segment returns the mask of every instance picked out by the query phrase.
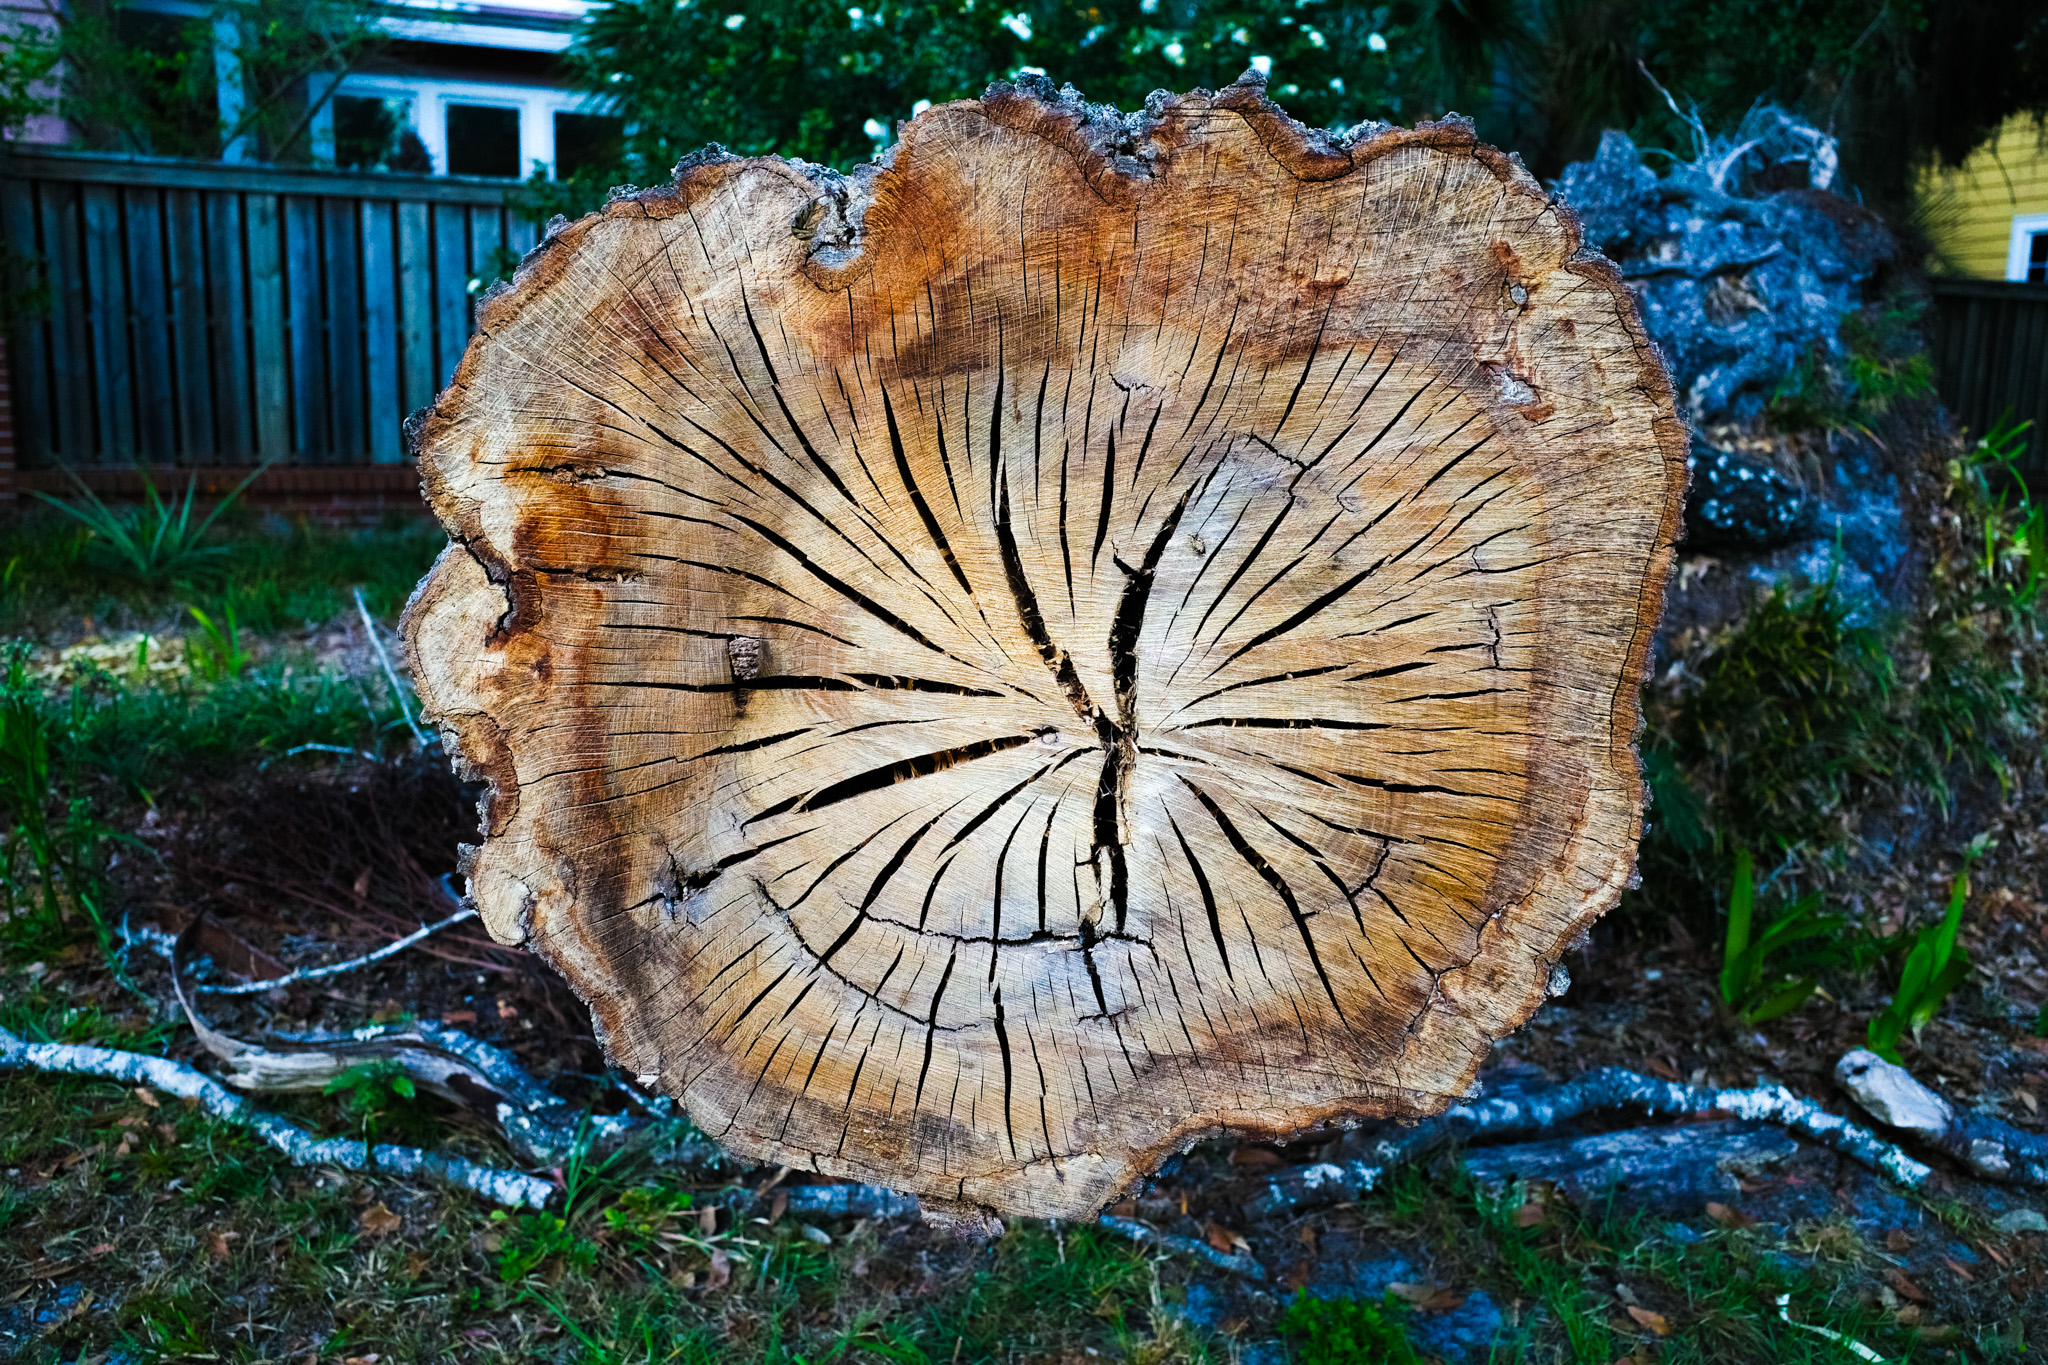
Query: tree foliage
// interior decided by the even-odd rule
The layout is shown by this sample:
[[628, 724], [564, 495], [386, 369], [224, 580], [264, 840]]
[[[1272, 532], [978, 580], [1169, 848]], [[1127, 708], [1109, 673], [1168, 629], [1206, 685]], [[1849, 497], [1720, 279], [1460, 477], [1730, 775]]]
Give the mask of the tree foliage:
[[1270, 68], [1270, 94], [1309, 125], [1342, 126], [1370, 118], [1403, 123], [1456, 110], [1475, 117], [1487, 139], [1515, 150], [1542, 176], [1592, 152], [1602, 128], [1623, 127], [1647, 145], [1681, 146], [1684, 134], [1658, 83], [1717, 127], [1732, 124], [1758, 99], [1770, 98], [1841, 134], [1850, 178], [1881, 204], [1903, 203], [1912, 167], [1934, 157], [1957, 160], [2013, 110], [2048, 110], [2048, 11], [1997, 0], [1711, 0], [1395, 0], [1375, 5], [1316, 0], [882, 0], [871, 7], [826, 0], [613, 0], [586, 20], [567, 59], [574, 80], [620, 115], [627, 131], [616, 156], [548, 193], [551, 208], [588, 206], [614, 181], [659, 182], [680, 156], [713, 141], [745, 154], [775, 153], [843, 167], [866, 160], [921, 103], [974, 97], [991, 81], [1038, 69], [1096, 99], [1135, 109], [1153, 89], [1217, 88], [1256, 63]]
[[[367, 7], [350, 0], [217, 0], [192, 14], [175, 14], [82, 0], [66, 9], [51, 9], [57, 25], [56, 51], [63, 58], [60, 109], [79, 143], [98, 150], [213, 159], [238, 142], [261, 160], [305, 160], [311, 125], [339, 77], [377, 47], [381, 39]], [[219, 97], [224, 79], [237, 87], [226, 102]]]

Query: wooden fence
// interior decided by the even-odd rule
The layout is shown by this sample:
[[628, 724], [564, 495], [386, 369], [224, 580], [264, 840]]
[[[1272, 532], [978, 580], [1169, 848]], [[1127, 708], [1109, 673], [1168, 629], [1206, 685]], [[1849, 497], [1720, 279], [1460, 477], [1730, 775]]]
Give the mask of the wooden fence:
[[492, 270], [503, 248], [523, 252], [536, 238], [535, 226], [505, 209], [506, 182], [183, 162], [20, 150], [0, 157], [0, 236], [14, 254], [40, 260], [48, 305], [18, 321], [9, 348], [17, 457], [24, 468], [118, 466], [224, 466], [275, 460], [295, 464], [396, 464], [405, 415], [429, 402], [451, 375], [472, 331], [472, 280]]
[[1986, 433], [2008, 410], [2016, 420], [2032, 419], [2026, 467], [2031, 475], [2048, 475], [2048, 286], [1985, 281], [1937, 279], [1931, 282], [1934, 304], [1928, 329], [1940, 398], [1974, 436]]

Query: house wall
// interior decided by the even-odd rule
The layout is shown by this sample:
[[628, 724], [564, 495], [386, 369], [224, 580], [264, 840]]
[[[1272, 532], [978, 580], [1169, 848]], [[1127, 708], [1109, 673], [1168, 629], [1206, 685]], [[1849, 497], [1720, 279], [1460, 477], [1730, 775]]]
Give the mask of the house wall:
[[1919, 206], [1920, 225], [1934, 247], [1934, 267], [1942, 273], [1985, 280], [2026, 280], [2029, 240], [2034, 232], [2048, 233], [2048, 132], [2023, 114], [2013, 117], [1959, 167], [1928, 173], [1920, 181]]
[[[0, 35], [10, 34], [24, 27], [32, 27], [48, 33], [55, 29], [55, 20], [47, 11], [40, 0], [0, 0]], [[9, 139], [26, 143], [61, 144], [69, 140], [68, 127], [62, 119], [50, 114], [29, 119], [18, 135]], [[54, 101], [59, 93], [56, 80], [51, 79], [37, 92]]]

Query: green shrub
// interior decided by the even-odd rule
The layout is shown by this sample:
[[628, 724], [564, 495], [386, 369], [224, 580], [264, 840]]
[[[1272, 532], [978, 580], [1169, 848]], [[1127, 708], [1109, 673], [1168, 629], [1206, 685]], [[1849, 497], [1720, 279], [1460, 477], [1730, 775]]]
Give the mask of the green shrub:
[[1281, 1335], [1298, 1340], [1297, 1359], [1304, 1365], [1421, 1365], [1422, 1359], [1409, 1341], [1402, 1325], [1405, 1306], [1390, 1293], [1381, 1303], [1351, 1298], [1322, 1299], [1299, 1291], [1277, 1320]]
[[1885, 629], [1863, 619], [1832, 578], [1800, 590], [1781, 583], [1755, 605], [1695, 668], [1691, 686], [1647, 745], [1665, 774], [1664, 791], [1691, 789], [1715, 837], [1693, 841], [1694, 852], [1712, 845], [1771, 849], [1779, 855], [1803, 845], [1828, 842], [1837, 834], [1841, 809], [1858, 781], [1891, 776], [1897, 770], [1901, 727], [1894, 703], [1896, 673]]

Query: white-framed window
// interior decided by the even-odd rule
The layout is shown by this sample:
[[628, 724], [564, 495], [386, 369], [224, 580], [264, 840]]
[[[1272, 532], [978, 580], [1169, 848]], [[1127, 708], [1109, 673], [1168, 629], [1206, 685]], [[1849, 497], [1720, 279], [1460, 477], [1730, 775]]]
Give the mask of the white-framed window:
[[2006, 275], [2008, 281], [2048, 285], [2048, 214], [2015, 215], [2012, 221]]
[[[557, 114], [587, 112], [589, 97], [561, 89], [504, 83], [379, 74], [351, 74], [343, 78], [336, 97], [352, 102], [339, 108], [357, 125], [381, 121], [394, 129], [394, 152], [381, 161], [364, 162], [363, 167], [524, 179], [538, 168], [551, 177], [557, 173]], [[360, 145], [338, 134], [345, 120], [338, 113], [334, 155], [339, 162], [344, 148]], [[359, 150], [350, 159], [363, 160]]]

